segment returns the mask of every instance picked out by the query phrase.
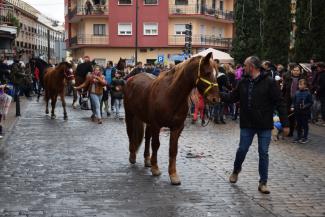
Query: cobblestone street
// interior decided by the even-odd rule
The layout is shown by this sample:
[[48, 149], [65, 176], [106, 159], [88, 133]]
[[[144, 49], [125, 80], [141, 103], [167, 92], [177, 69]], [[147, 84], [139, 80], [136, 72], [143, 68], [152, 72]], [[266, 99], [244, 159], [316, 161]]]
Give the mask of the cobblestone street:
[[171, 186], [168, 174], [168, 131], [163, 131], [160, 136], [161, 142], [158, 158], [162, 173], [161, 177], [152, 177], [149, 169], [144, 167], [143, 158], [144, 144], [140, 149], [135, 166], [128, 163], [128, 141], [124, 121], [105, 117], [102, 126], [90, 121], [90, 111], [76, 110], [71, 109], [71, 98], [68, 98], [68, 121], [64, 121], [60, 100], [56, 114], [58, 119], [52, 120], [45, 115], [45, 104], [32, 101], [27, 103], [22, 116], [8, 134], [4, 147], [4, 153], [0, 160], [0, 216], [26, 216], [30, 217], [47, 216], [65, 216], [151, 217], [238, 216], [286, 217], [291, 216], [325, 216], [325, 128], [317, 127], [317, 135], [311, 130], [311, 142], [304, 144], [293, 144], [288, 141], [272, 142], [270, 149], [269, 187], [271, 191], [271, 195], [264, 195], [258, 192], [258, 157], [256, 140], [249, 151], [237, 184], [229, 184], [228, 179], [231, 172], [239, 138], [239, 126], [231, 121], [225, 125], [215, 125], [210, 123], [207, 127], [202, 127], [198, 124], [192, 126], [189, 119], [180, 139], [177, 166], [182, 182], [181, 186]]

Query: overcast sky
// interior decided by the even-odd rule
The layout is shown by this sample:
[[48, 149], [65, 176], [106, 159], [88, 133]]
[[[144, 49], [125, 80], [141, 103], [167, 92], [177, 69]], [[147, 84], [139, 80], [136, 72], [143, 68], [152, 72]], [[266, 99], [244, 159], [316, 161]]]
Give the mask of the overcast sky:
[[47, 16], [51, 18], [53, 18], [62, 22], [64, 21], [64, 0], [22, 0], [24, 1], [32, 6]]

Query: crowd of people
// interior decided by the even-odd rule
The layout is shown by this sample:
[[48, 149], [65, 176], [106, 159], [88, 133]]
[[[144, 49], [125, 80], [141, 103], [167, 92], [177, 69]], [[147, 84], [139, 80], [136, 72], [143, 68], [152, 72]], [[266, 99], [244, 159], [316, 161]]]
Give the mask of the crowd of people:
[[[195, 124], [199, 118], [200, 112], [201, 124], [205, 125], [205, 115], [216, 124], [226, 124], [227, 115], [233, 120], [240, 119], [240, 139], [234, 163], [233, 171], [228, 180], [232, 183], [236, 183], [246, 155], [255, 135], [258, 135], [259, 167], [260, 180], [258, 190], [264, 193], [271, 193], [267, 186], [268, 174], [268, 151], [271, 138], [271, 131], [274, 126], [273, 117], [278, 116], [282, 125], [283, 135], [290, 137], [295, 136], [292, 141], [304, 144], [308, 142], [309, 123], [319, 123], [325, 127], [325, 62], [311, 63], [310, 71], [306, 70], [296, 63], [289, 63], [287, 68], [280, 64], [276, 65], [268, 61], [260, 61], [258, 57], [252, 56], [246, 59], [243, 65], [239, 64], [235, 67], [228, 63], [221, 63], [215, 59], [215, 68], [218, 73], [216, 78], [221, 97], [220, 101], [212, 105], [206, 105], [204, 98], [195, 88], [191, 96], [191, 107], [192, 123]], [[112, 111], [115, 118], [119, 119], [123, 96], [123, 87], [127, 81], [137, 74], [145, 72], [157, 76], [163, 71], [175, 66], [166, 67], [161, 65], [147, 64], [143, 66], [142, 62], [138, 62], [134, 67], [126, 66], [121, 69], [111, 61], [108, 61], [106, 67], [99, 66], [86, 55], [76, 66], [76, 81], [80, 81], [74, 89], [79, 92], [81, 96], [85, 93], [90, 99], [90, 106], [92, 111], [91, 120], [101, 125], [103, 113], [110, 117]], [[29, 64], [24, 64], [16, 57], [10, 67], [4, 58], [0, 60], [0, 104], [4, 104], [1, 100], [1, 95], [8, 93], [8, 84], [13, 84], [13, 95], [16, 102], [16, 116], [20, 116], [19, 96], [24, 94], [28, 98], [33, 93], [39, 92], [40, 77], [38, 68]], [[0, 105], [0, 138], [2, 134], [1, 119], [6, 113]]]

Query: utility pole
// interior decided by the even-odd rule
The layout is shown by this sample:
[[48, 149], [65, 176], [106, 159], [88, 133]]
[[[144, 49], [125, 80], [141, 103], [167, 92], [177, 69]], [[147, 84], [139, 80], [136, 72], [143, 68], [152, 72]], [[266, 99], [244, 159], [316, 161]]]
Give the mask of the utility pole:
[[136, 4], [136, 20], [135, 35], [135, 64], [137, 64], [138, 60], [138, 0], [135, 0]]
[[47, 29], [47, 40], [48, 44], [47, 42], [48, 46], [48, 63], [50, 63], [51, 54], [50, 51], [50, 29]]

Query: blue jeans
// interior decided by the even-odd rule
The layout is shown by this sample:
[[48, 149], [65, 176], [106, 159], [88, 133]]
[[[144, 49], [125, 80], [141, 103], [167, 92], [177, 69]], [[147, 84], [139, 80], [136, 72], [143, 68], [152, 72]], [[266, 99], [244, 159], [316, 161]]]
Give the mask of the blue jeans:
[[[296, 115], [297, 125], [297, 139], [301, 139], [302, 138], [307, 139], [308, 137], [309, 128], [308, 123], [309, 115], [307, 114], [298, 114]], [[303, 136], [302, 134], [303, 131]]]
[[90, 93], [91, 108], [93, 113], [93, 115], [95, 115], [99, 120], [101, 117], [100, 108], [100, 104], [102, 97], [102, 95], [98, 95], [93, 93]]
[[116, 117], [119, 117], [119, 113], [122, 103], [122, 99], [115, 98], [114, 100], [115, 114]]
[[256, 133], [258, 137], [258, 141], [259, 163], [259, 167], [260, 183], [266, 183], [268, 178], [268, 173], [269, 157], [268, 152], [269, 146], [271, 139], [271, 130], [244, 128], [243, 127], [240, 131], [240, 137], [239, 148], [237, 149], [236, 158], [234, 164], [234, 173], [238, 173], [240, 172], [247, 153], [255, 135]]

